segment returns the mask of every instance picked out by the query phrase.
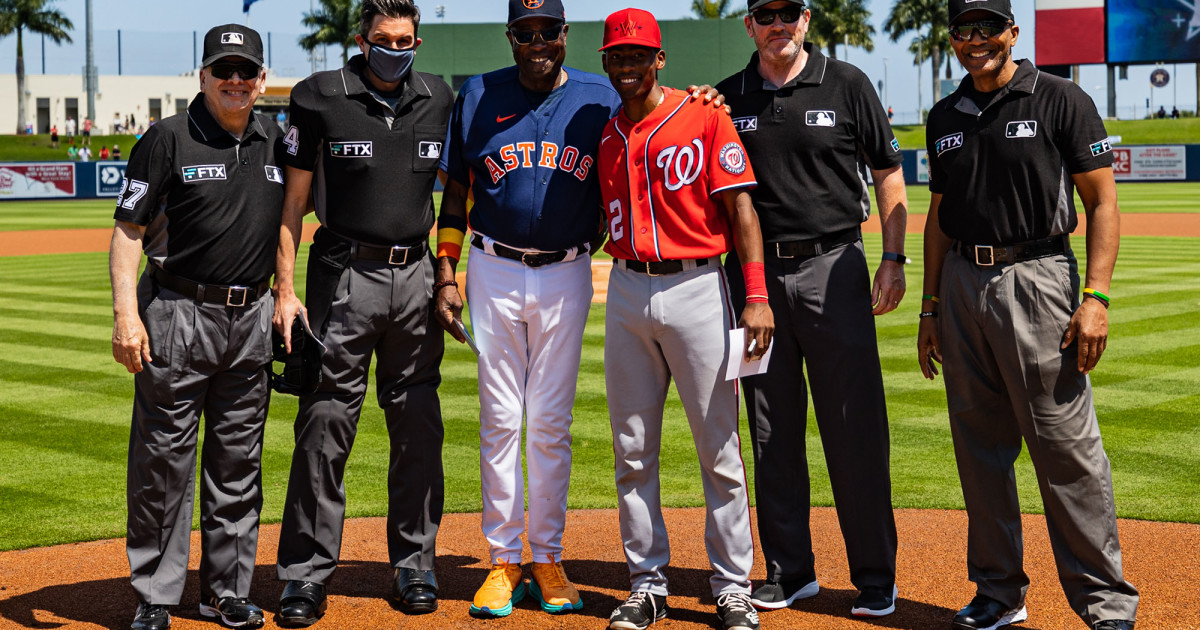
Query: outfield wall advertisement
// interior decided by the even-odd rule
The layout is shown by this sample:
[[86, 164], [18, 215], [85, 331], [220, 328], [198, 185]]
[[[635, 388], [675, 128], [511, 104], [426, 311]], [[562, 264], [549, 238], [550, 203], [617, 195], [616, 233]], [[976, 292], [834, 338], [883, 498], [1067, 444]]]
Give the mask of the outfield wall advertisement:
[[76, 196], [75, 163], [0, 163], [0, 199], [32, 199], [69, 198]]
[[1112, 148], [1114, 159], [1114, 176], [1119, 181], [1183, 181], [1187, 179], [1186, 147], [1182, 145], [1172, 146], [1147, 146], [1117, 147]]

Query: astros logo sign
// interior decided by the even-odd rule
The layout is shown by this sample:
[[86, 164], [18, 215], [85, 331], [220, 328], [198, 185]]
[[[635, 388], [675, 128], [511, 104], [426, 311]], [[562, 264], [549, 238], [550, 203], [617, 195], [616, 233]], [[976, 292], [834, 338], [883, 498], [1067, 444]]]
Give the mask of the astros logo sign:
[[524, 8], [531, 9], [535, 9], [539, 8], [544, 4], [544, 0], [523, 0]]

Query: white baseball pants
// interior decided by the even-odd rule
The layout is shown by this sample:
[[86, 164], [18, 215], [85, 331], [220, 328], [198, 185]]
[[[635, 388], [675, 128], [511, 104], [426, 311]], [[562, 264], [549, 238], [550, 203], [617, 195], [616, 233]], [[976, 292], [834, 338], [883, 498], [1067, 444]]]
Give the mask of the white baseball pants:
[[590, 256], [578, 255], [574, 259], [535, 268], [473, 248], [468, 259], [466, 289], [473, 332], [479, 349], [478, 382], [480, 401], [480, 460], [483, 506], [482, 529], [490, 547], [492, 562], [521, 563], [523, 545], [519, 537], [525, 529], [525, 501], [520, 444], [523, 419], [526, 430], [525, 454], [528, 471], [528, 540], [535, 559], [545, 562], [547, 554], [560, 562], [571, 466], [571, 422], [581, 355], [582, 338], [592, 296]]

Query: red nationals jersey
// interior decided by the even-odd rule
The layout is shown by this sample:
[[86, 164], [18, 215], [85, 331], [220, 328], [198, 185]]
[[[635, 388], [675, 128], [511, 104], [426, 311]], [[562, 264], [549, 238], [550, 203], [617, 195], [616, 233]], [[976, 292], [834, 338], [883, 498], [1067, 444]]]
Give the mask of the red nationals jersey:
[[734, 125], [723, 109], [690, 97], [686, 91], [664, 88], [665, 100], [643, 120], [635, 123], [622, 112], [609, 121], [601, 137], [597, 165], [600, 179], [602, 199], [609, 223], [610, 241], [604, 249], [615, 258], [648, 261], [707, 258], [728, 252], [732, 245], [732, 233], [724, 205], [712, 196], [725, 189], [756, 186], [756, 181]]

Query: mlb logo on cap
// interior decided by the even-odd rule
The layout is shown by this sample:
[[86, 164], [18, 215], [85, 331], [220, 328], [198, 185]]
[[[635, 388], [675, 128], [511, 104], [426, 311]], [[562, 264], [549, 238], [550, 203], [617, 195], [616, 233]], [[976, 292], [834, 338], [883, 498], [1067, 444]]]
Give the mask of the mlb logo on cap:
[[256, 30], [238, 24], [227, 24], [212, 28], [205, 34], [201, 67], [207, 67], [220, 60], [229, 57], [238, 57], [249, 61], [259, 66], [263, 66], [263, 46], [261, 37]]

